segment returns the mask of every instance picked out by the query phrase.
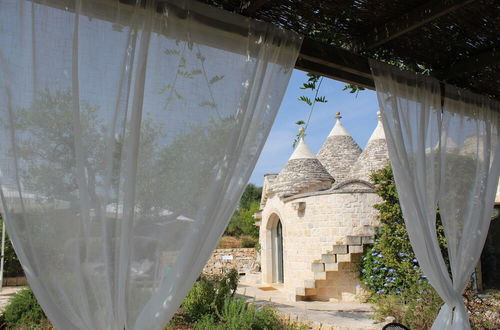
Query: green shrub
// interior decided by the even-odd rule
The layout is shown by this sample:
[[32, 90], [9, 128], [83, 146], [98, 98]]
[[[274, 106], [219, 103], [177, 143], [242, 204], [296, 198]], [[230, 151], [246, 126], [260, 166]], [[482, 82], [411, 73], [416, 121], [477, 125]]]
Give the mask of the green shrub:
[[48, 320], [38, 302], [31, 289], [27, 288], [18, 292], [12, 297], [2, 313], [3, 327], [10, 329], [23, 328], [41, 328], [49, 324]]
[[298, 328], [294, 325], [289, 325], [283, 324], [276, 313], [276, 311], [270, 307], [265, 306], [258, 308], [255, 312], [255, 318], [254, 325], [251, 329], [283, 329], [292, 330]]
[[288, 326], [282, 323], [275, 311], [270, 307], [266, 306], [258, 307], [251, 303], [247, 303], [244, 298], [238, 298], [233, 297], [226, 299], [222, 308], [217, 314], [219, 319], [219, 326], [222, 325], [222, 329], [254, 330], [277, 329], [295, 329], [295, 326]]
[[184, 300], [182, 306], [184, 310], [186, 318], [191, 322], [199, 320], [205, 315], [212, 315], [215, 311], [214, 301], [215, 289], [214, 283], [204, 276], [202, 276], [193, 286]]
[[[183, 318], [197, 330], [223, 330], [227, 329], [250, 330], [262, 330], [266, 329], [281, 330], [293, 330], [306, 329], [295, 324], [287, 324], [282, 322], [274, 310], [269, 307], [258, 307], [251, 303], [247, 303], [244, 299], [234, 297], [235, 292], [238, 280], [238, 272], [233, 269], [221, 276], [201, 276], [190, 291], [182, 304], [183, 310]], [[170, 326], [175, 326], [174, 322], [171, 322]]]
[[406, 325], [411, 329], [421, 329], [423, 330], [431, 328], [434, 321], [438, 314], [443, 302], [435, 290], [428, 283], [427, 285], [418, 287], [420, 291], [416, 292], [410, 293], [411, 299], [407, 299], [406, 304], [406, 312], [402, 323]]
[[373, 295], [370, 300], [373, 304], [374, 308], [374, 318], [378, 321], [385, 321], [386, 317], [391, 316], [395, 318], [394, 321], [398, 323], [402, 323], [403, 321], [406, 308], [401, 295], [391, 294], [384, 295]]
[[394, 317], [396, 322], [403, 324], [411, 329], [427, 330], [431, 328], [433, 322], [437, 315], [442, 304], [442, 300], [432, 287], [427, 286], [426, 290], [419, 292], [408, 292], [406, 297], [394, 294], [374, 295], [371, 300], [374, 305], [374, 316], [377, 320], [382, 321], [388, 316]]
[[[364, 255], [361, 267], [361, 280], [370, 292], [378, 294], [396, 294], [411, 295], [415, 292], [425, 291], [428, 286], [427, 281], [422, 273], [410, 243], [399, 202], [392, 170], [389, 165], [381, 170], [372, 174], [371, 178], [376, 187], [376, 193], [382, 198], [382, 202], [373, 206], [379, 211], [379, 217], [381, 224], [377, 232], [374, 245]], [[437, 214], [437, 230], [439, 243], [447, 264], [446, 241], [442, 224]]]
[[224, 329], [222, 325], [217, 324], [215, 320], [213, 315], [209, 314], [204, 314], [194, 325], [194, 330], [222, 330]]
[[241, 239], [242, 247], [245, 248], [254, 248], [257, 246], [258, 242], [258, 238], [250, 236], [242, 236], [240, 237]]
[[[381, 224], [376, 234], [373, 247], [367, 250], [362, 260], [360, 277], [365, 286], [372, 294], [371, 300], [375, 306], [375, 317], [381, 320], [388, 316], [395, 316], [395, 321], [403, 324], [412, 329], [426, 329], [430, 328], [443, 302], [422, 273], [412, 248], [404, 221], [391, 167], [387, 166], [383, 169], [372, 174], [371, 178], [376, 187], [377, 194], [382, 198], [382, 202], [373, 206], [379, 211], [379, 217]], [[438, 235], [438, 240], [446, 263], [448, 264], [444, 230], [438, 213], [436, 217], [436, 228]]]
[[[13, 277], [24, 276], [24, 272], [21, 265], [15, 252], [11, 241], [8, 236], [8, 233], [6, 233], [5, 245], [4, 260], [4, 275], [3, 273], [4, 278], [9, 277]], [[0, 238], [2, 234], [2, 224], [3, 220], [0, 214]]]
[[248, 184], [240, 199], [238, 208], [234, 213], [225, 231], [225, 235], [234, 236], [238, 237], [242, 235], [252, 236], [253, 237], [258, 238], [259, 228], [255, 224], [256, 219], [252, 216], [259, 211], [262, 191], [262, 187], [257, 187], [252, 184]]
[[240, 236], [245, 235], [255, 237], [257, 238], [259, 233], [259, 227], [255, 226], [256, 219], [252, 216], [259, 211], [260, 205], [259, 201], [255, 201], [249, 204], [248, 208], [242, 207], [238, 208], [233, 215], [229, 223], [225, 233], [226, 235], [235, 236]]
[[238, 298], [230, 298], [226, 299], [220, 311], [216, 312], [221, 324], [222, 323], [227, 329], [243, 329], [241, 330], [251, 329], [254, 322], [254, 315], [255, 310], [253, 305], [247, 305], [244, 299]]
[[182, 305], [186, 317], [189, 322], [194, 322], [199, 320], [205, 315], [216, 315], [216, 312], [221, 309], [224, 303], [227, 298], [233, 296], [238, 284], [238, 272], [234, 269], [232, 269], [225, 274], [220, 276], [208, 276], [202, 275], [192, 288], [186, 297]]

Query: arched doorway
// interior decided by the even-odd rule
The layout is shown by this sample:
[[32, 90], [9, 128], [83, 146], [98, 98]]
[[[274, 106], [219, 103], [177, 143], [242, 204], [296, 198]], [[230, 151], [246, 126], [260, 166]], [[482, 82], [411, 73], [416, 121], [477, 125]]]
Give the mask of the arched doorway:
[[272, 233], [272, 254], [273, 282], [278, 283], [284, 283], [283, 254], [283, 230], [281, 222], [278, 217], [276, 224], [273, 228]]

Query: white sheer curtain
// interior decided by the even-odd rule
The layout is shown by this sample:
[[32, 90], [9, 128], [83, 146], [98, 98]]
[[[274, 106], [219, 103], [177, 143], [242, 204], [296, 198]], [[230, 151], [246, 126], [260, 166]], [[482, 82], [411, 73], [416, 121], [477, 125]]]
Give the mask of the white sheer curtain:
[[225, 228], [253, 168], [276, 115], [300, 48], [301, 38], [292, 33], [190, 1], [137, 1], [137, 6], [124, 4], [116, 0], [36, 0], [1, 0], [0, 6], [0, 140], [1, 196], [9, 234], [32, 287], [47, 315], [57, 329], [161, 329], [175, 311], [198, 275]]
[[[469, 323], [462, 297], [463, 293], [481, 253], [488, 232], [500, 170], [500, 107], [498, 102], [446, 85], [445, 94], [442, 100], [440, 85], [437, 80], [401, 70], [375, 61], [370, 62], [375, 81], [379, 104], [382, 110], [382, 118], [399, 197], [412, 246], [424, 273], [445, 302], [433, 325], [433, 329], [470, 329]], [[437, 242], [436, 227], [436, 212], [439, 208], [448, 244], [448, 250], [451, 269], [451, 278]]]

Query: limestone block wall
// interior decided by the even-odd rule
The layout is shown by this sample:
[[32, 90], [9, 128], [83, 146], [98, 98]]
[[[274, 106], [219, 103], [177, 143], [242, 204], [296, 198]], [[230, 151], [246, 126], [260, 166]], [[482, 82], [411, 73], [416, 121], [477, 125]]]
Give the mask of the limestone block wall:
[[262, 279], [263, 283], [270, 283], [274, 282], [272, 268], [273, 257], [272, 238], [272, 229], [276, 224], [278, 217], [282, 223], [283, 231], [284, 287], [291, 291], [304, 286], [304, 280], [313, 280], [313, 274], [310, 263], [321, 258], [321, 254], [331, 250], [333, 245], [346, 243], [346, 235], [374, 235], [374, 228], [378, 226], [377, 211], [371, 206], [380, 202], [380, 198], [373, 192], [358, 193], [354, 192], [323, 192], [292, 199], [283, 200], [275, 196], [269, 197], [262, 212], [262, 219], [260, 232]]
[[211, 256], [201, 273], [208, 275], [218, 275], [228, 270], [233, 268], [237, 269], [240, 274], [245, 273], [249, 273], [258, 270], [259, 267], [256, 250], [253, 248], [234, 248], [230, 249], [217, 249], [213, 251]]

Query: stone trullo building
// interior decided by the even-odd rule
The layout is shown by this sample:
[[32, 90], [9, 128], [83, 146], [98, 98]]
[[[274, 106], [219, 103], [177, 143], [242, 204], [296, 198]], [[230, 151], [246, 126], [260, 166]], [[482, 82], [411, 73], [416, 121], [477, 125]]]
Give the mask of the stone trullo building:
[[388, 163], [388, 156], [385, 138], [380, 119], [364, 150], [360, 148], [341, 123], [339, 113], [337, 113], [337, 121], [316, 157], [311, 151], [302, 138], [281, 173], [266, 175], [264, 179], [260, 218], [260, 234], [262, 283], [282, 283], [285, 290], [289, 291], [293, 300], [332, 300], [351, 301], [361, 292], [357, 262], [361, 259], [364, 244], [371, 243], [375, 229], [378, 225], [377, 212], [372, 206], [380, 201], [374, 191], [374, 187], [369, 181], [369, 175], [374, 170], [380, 169]]

